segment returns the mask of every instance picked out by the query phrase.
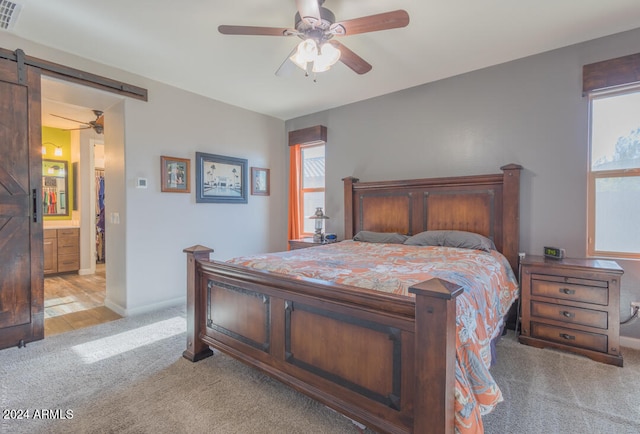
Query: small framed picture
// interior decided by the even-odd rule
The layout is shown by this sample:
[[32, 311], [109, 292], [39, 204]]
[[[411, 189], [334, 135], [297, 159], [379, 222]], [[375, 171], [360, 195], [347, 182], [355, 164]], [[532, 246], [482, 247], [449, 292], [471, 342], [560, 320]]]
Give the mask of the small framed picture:
[[270, 196], [270, 169], [253, 167], [251, 169], [251, 194], [255, 195]]
[[190, 159], [185, 159], [165, 156], [161, 156], [161, 192], [169, 192], [190, 193]]
[[196, 203], [247, 203], [248, 178], [247, 169], [248, 163], [246, 159], [196, 152]]

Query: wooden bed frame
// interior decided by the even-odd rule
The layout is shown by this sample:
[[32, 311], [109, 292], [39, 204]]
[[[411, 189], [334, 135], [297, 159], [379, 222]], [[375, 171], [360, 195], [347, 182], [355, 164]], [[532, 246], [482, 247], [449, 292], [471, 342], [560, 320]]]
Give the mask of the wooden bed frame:
[[[409, 288], [415, 299], [309, 279], [293, 278], [210, 260], [211, 249], [201, 246], [187, 248], [187, 347], [183, 354], [188, 360], [197, 361], [213, 354], [213, 347], [261, 370], [295, 389], [380, 432], [397, 433], [449, 433], [454, 431], [455, 325], [456, 299], [463, 289], [439, 278], [426, 281]], [[512, 164], [502, 167], [500, 174], [383, 182], [359, 182], [354, 178], [345, 178], [345, 239], [362, 230], [414, 234], [427, 230], [446, 229], [471, 231], [490, 237], [516, 270], [519, 236], [519, 179], [521, 166]]]

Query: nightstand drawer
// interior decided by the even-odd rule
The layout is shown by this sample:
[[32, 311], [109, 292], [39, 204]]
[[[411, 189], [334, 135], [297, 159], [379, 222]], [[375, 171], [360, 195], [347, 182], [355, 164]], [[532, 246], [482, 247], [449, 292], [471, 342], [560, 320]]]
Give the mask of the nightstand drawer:
[[538, 280], [534, 278], [531, 283], [531, 295], [545, 297], [554, 298], [579, 302], [597, 304], [605, 306], [609, 304], [609, 295], [607, 287], [590, 286], [567, 283], [542, 280]]
[[576, 347], [583, 348], [600, 352], [607, 352], [608, 348], [608, 340], [607, 335], [583, 332], [567, 328], [557, 327], [549, 325], [531, 322], [531, 337], [542, 339]]
[[320, 245], [320, 243], [307, 242], [295, 240], [289, 240], [290, 251], [291, 250], [302, 249], [317, 246], [315, 245]]
[[315, 241], [313, 237], [307, 237], [299, 239], [289, 240], [289, 249], [292, 250], [307, 248], [312, 247], [325, 245], [330, 243], [323, 241]]
[[560, 321], [569, 324], [577, 324], [599, 328], [604, 330], [608, 329], [608, 313], [604, 311], [593, 310], [555, 304], [532, 301], [531, 306], [531, 316], [541, 318]]

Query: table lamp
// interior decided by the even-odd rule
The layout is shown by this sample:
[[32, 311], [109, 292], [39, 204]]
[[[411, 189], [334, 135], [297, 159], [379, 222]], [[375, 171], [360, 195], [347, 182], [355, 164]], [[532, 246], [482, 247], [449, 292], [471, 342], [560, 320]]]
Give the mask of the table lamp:
[[314, 242], [324, 242], [323, 227], [323, 221], [330, 218], [324, 214], [321, 207], [317, 207], [314, 214], [308, 218], [315, 220], [315, 225]]

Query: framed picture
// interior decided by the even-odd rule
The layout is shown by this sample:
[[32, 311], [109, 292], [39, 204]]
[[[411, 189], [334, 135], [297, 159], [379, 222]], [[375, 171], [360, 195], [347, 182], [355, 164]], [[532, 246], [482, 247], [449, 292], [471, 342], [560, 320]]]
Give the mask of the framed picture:
[[251, 167], [251, 194], [256, 195], [269, 196], [270, 192], [270, 169]]
[[247, 203], [248, 178], [247, 169], [247, 160], [243, 159], [212, 154], [196, 152], [196, 203]]
[[190, 193], [190, 159], [185, 159], [165, 156], [161, 156], [161, 192], [169, 192]]

